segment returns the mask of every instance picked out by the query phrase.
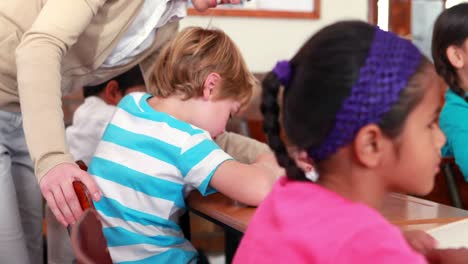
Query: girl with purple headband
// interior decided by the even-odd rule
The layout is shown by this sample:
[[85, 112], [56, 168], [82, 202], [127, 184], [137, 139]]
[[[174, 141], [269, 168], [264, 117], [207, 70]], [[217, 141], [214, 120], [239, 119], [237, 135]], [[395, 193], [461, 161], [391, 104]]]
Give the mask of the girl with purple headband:
[[[437, 75], [432, 64], [408, 41], [363, 22], [347, 21], [333, 24], [321, 30], [310, 39], [289, 62], [280, 62], [263, 80], [262, 112], [264, 116], [264, 127], [270, 147], [274, 150], [279, 164], [287, 170], [287, 176], [278, 181], [269, 195], [259, 207], [250, 223], [234, 259], [234, 263], [392, 263], [456, 263], [468, 257], [467, 250], [436, 250], [434, 240], [424, 232], [408, 233], [407, 240], [400, 230], [388, 222], [378, 211], [386, 194], [392, 191], [425, 195], [432, 189], [440, 160], [440, 150], [446, 139], [437, 125], [440, 92], [437, 85]], [[319, 179], [316, 183], [311, 182], [288, 154], [280, 135], [282, 123], [288, 140], [314, 160]], [[281, 105], [277, 101], [280, 86], [285, 87]]]
[[441, 112], [439, 121], [441, 128], [447, 137], [447, 141], [442, 150], [442, 156], [454, 157], [456, 162], [465, 178], [468, 182], [468, 122], [466, 122], [468, 115], [468, 39], [468, 3], [462, 3], [446, 10], [440, 14], [434, 25], [432, 44], [432, 51], [435, 67], [438, 73], [445, 81], [449, 87], [445, 94], [445, 103]]

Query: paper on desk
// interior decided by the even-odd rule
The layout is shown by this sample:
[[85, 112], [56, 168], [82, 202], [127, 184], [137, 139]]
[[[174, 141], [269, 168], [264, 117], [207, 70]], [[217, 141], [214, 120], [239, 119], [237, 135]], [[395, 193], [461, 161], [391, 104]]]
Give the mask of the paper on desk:
[[428, 230], [427, 232], [435, 238], [438, 242], [438, 248], [449, 248], [468, 247], [468, 219], [458, 221]]

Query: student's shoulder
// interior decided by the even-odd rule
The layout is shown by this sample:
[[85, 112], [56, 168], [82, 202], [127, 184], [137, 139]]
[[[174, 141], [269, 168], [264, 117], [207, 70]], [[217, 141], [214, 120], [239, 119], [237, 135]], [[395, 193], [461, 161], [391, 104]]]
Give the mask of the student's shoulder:
[[445, 101], [440, 114], [439, 119], [440, 124], [442, 128], [449, 126], [462, 126], [468, 123], [464, 122], [460, 122], [461, 119], [465, 119], [468, 115], [468, 103], [464, 99], [457, 95], [450, 90], [446, 92]]
[[468, 112], [468, 103], [465, 99], [458, 95], [450, 89], [446, 91], [445, 96], [445, 101], [442, 109], [442, 113], [440, 114], [444, 114], [446, 112], [458, 111], [462, 111]]
[[346, 206], [341, 206], [340, 211], [336, 212], [332, 217], [335, 218], [335, 225], [342, 228], [342, 232], [347, 235], [342, 238], [346, 238], [351, 241], [360, 236], [370, 234], [377, 232], [381, 232], [389, 234], [394, 233], [397, 229], [392, 225], [377, 211], [363, 204], [355, 203], [350, 203]]
[[[322, 199], [318, 198], [315, 204], [314, 212], [318, 220], [313, 224], [324, 230], [323, 232], [328, 233], [330, 237], [325, 240], [330, 244], [334, 244], [338, 247], [345, 247], [351, 243], [368, 242], [369, 236], [371, 240], [383, 233], [388, 238], [398, 238], [399, 234], [399, 230], [388, 222], [378, 211], [363, 204], [350, 201], [340, 197], [333, 197]], [[312, 228], [307, 222], [303, 222], [303, 229]]]
[[[342, 229], [342, 232], [351, 233], [355, 230], [367, 229], [370, 226], [378, 225], [377, 226], [385, 225], [385, 219], [376, 211], [362, 204], [350, 201], [339, 195], [315, 183], [289, 180], [285, 177], [278, 180], [270, 194], [260, 207], [267, 206], [269, 210], [280, 210], [284, 209], [278, 216], [284, 221], [296, 221], [296, 219], [302, 219], [307, 215], [313, 216], [307, 221], [300, 221], [296, 224], [301, 226], [304, 230], [315, 226], [320, 226], [326, 229]], [[294, 208], [294, 210], [284, 210], [286, 208]]]
[[[108, 104], [100, 98], [95, 96], [91, 96], [86, 98], [82, 104], [77, 107], [73, 115], [73, 126], [77, 123], [89, 123], [98, 122], [102, 120], [109, 121], [111, 117], [115, 110], [115, 106]], [[98, 112], [100, 114], [94, 114]]]
[[121, 108], [133, 107], [142, 108], [146, 102], [147, 99], [151, 97], [151, 94], [143, 92], [133, 92], [124, 96], [120, 101], [117, 106]]
[[395, 263], [399, 262], [406, 263], [426, 263], [423, 256], [413, 251], [404, 238], [400, 230], [395, 226], [390, 223], [381, 216], [376, 217], [372, 212], [365, 210], [361, 210], [362, 215], [359, 218], [355, 218], [353, 223], [349, 223], [346, 235], [342, 236], [340, 242], [337, 246], [336, 258], [334, 263], [342, 263], [342, 260], [348, 259], [352, 259], [359, 263]]

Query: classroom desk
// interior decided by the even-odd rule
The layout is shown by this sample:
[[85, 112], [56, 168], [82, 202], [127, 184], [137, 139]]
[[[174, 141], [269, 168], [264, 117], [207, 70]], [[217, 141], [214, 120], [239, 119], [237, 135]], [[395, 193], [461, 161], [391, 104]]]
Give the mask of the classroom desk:
[[[421, 229], [425, 230], [465, 218], [468, 218], [468, 211], [422, 199], [406, 195], [393, 193], [389, 195], [385, 200], [381, 212], [384, 217], [394, 224], [404, 229]], [[228, 227], [241, 233], [245, 232], [248, 224], [255, 211], [255, 207], [240, 206], [230, 199], [219, 193], [213, 194], [203, 198], [198, 192], [192, 192], [188, 198], [189, 210], [200, 216], [224, 227]]]
[[394, 224], [402, 228], [415, 227], [420, 227], [425, 230], [429, 228], [468, 218], [468, 211], [454, 207], [406, 195], [393, 193], [388, 196], [384, 202], [382, 209], [380, 211], [384, 217]]

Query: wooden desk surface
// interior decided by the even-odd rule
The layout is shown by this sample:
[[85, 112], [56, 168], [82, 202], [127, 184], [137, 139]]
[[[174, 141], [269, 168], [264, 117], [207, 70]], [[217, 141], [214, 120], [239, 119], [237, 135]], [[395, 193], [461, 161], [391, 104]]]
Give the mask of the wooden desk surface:
[[234, 201], [220, 193], [213, 194], [203, 197], [198, 191], [192, 191], [188, 198], [188, 205], [191, 211], [205, 218], [208, 218], [220, 222], [241, 232], [245, 231], [250, 220], [254, 213], [256, 208], [239, 205]]
[[422, 199], [406, 195], [393, 193], [388, 196], [384, 202], [384, 205], [381, 211], [382, 215], [395, 225], [402, 226], [428, 224], [444, 224], [463, 219], [468, 217], [468, 211]]
[[[410, 196], [399, 194], [390, 194], [385, 200], [381, 213], [391, 222], [399, 226], [403, 229], [418, 229], [425, 230], [465, 218], [468, 218], [468, 211], [444, 205]], [[190, 210], [203, 217], [221, 223], [241, 232], [245, 231], [249, 222], [255, 211], [255, 207], [248, 207], [237, 205], [234, 201], [219, 193], [203, 197], [197, 192], [192, 192], [188, 199]]]

